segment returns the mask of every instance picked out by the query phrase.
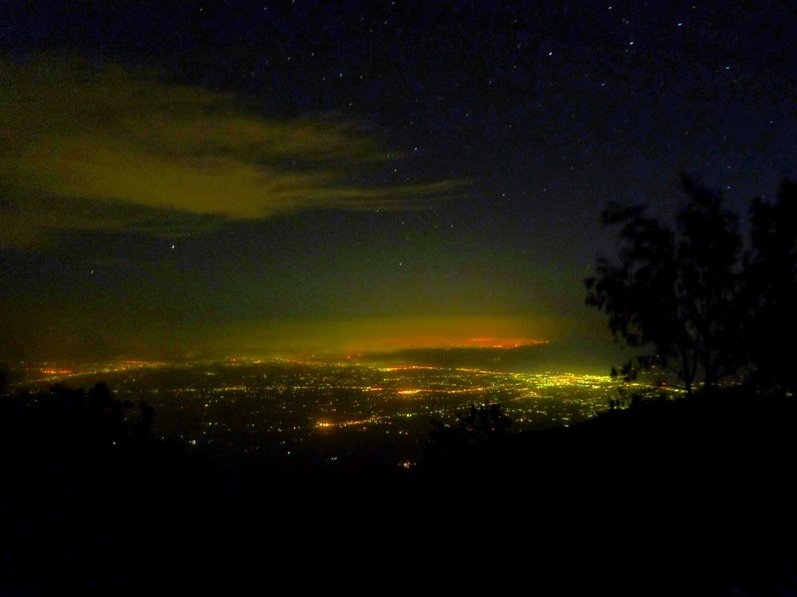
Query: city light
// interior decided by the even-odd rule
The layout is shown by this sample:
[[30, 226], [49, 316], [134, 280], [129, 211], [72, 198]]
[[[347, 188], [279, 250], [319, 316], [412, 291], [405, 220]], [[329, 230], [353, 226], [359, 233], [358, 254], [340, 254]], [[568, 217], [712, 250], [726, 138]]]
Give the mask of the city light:
[[[237, 357], [218, 361], [173, 363], [119, 360], [109, 363], [79, 364], [51, 363], [34, 370], [20, 387], [35, 388], [58, 381], [74, 387], [87, 387], [104, 380], [119, 398], [134, 404], [143, 400], [155, 408], [158, 433], [179, 439], [211, 453], [249, 455], [262, 459], [283, 459], [290, 452], [292, 462], [300, 462], [302, 458], [340, 464], [360, 453], [400, 463], [417, 461], [430, 435], [432, 419], [452, 424], [473, 404], [500, 403], [512, 423], [509, 432], [573, 425], [607, 410], [612, 399], [618, 404], [618, 383], [607, 376], [554, 372], [531, 373], [474, 367], [445, 367], [421, 364], [381, 364], [350, 360], [322, 361], [307, 359], [252, 359]], [[645, 384], [626, 384], [631, 391], [649, 391]], [[674, 395], [677, 390], [658, 387], [656, 391]]]

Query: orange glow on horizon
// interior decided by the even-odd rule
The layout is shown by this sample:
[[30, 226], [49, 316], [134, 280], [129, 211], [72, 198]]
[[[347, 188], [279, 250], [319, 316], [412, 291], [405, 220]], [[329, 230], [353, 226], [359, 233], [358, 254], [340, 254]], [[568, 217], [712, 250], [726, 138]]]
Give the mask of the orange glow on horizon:
[[549, 340], [558, 338], [561, 334], [561, 325], [554, 318], [523, 316], [409, 316], [406, 317], [360, 318], [329, 320], [279, 320], [257, 323], [243, 322], [236, 326], [226, 326], [208, 333], [209, 337], [223, 338], [228, 350], [240, 351], [244, 347], [249, 353], [281, 355], [340, 354], [351, 362], [364, 353], [376, 353], [415, 349], [454, 348], [491, 348], [508, 349], [549, 344]]
[[70, 369], [66, 369], [48, 368], [46, 369], [41, 369], [41, 374], [46, 375], [50, 375], [50, 376], [54, 375], [69, 376], [74, 372]]
[[487, 337], [467, 338], [447, 336], [433, 336], [421, 335], [404, 337], [377, 338], [372, 341], [374, 346], [392, 350], [430, 349], [441, 348], [485, 348], [508, 349], [549, 344], [548, 340], [537, 338], [515, 338]]

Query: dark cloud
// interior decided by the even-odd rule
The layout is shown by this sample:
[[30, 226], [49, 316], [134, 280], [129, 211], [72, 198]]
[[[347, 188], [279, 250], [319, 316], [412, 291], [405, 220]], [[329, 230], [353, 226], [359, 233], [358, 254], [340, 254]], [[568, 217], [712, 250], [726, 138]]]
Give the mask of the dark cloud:
[[57, 230], [111, 230], [128, 229], [172, 233], [175, 227], [205, 227], [209, 221], [262, 218], [289, 211], [324, 208], [351, 210], [391, 210], [418, 209], [428, 202], [451, 196], [462, 184], [451, 180], [414, 184], [375, 185], [354, 181], [373, 180], [373, 173], [398, 154], [386, 151], [375, 137], [354, 124], [325, 116], [272, 119], [257, 114], [246, 97], [166, 82], [156, 74], [130, 71], [114, 65], [93, 65], [83, 60], [42, 55], [20, 61], [0, 60], [0, 86], [5, 90], [0, 100], [0, 166], [6, 200], [0, 208], [14, 231], [3, 238], [5, 244], [27, 244]]

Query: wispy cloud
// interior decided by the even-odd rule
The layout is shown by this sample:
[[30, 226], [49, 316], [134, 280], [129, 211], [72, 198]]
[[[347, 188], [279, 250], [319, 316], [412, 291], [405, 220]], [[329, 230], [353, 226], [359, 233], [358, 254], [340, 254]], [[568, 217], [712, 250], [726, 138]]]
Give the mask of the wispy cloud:
[[368, 185], [352, 181], [374, 179], [373, 171], [384, 168], [388, 154], [375, 137], [354, 124], [329, 117], [267, 118], [258, 113], [251, 98], [168, 82], [156, 73], [133, 72], [114, 65], [94, 65], [84, 60], [43, 55], [18, 60], [0, 59], [0, 186], [0, 210], [14, 231], [4, 236], [4, 243], [24, 243], [57, 230], [126, 229], [169, 231], [180, 225], [262, 218], [289, 211], [323, 208], [354, 210], [415, 209], [461, 192], [461, 181], [443, 180], [420, 184]]

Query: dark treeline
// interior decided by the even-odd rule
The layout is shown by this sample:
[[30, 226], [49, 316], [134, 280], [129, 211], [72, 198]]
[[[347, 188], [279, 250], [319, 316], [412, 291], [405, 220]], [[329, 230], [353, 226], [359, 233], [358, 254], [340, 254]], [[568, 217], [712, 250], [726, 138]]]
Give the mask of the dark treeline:
[[587, 303], [607, 313], [614, 337], [631, 347], [642, 350], [642, 354], [625, 364], [622, 370], [628, 378], [640, 369], [674, 372], [690, 394], [696, 385], [712, 388], [724, 380], [747, 381], [755, 391], [795, 394], [797, 382], [791, 346], [797, 333], [797, 204], [797, 183], [784, 181], [774, 203], [756, 199], [752, 202], [744, 229], [750, 230], [748, 240], [740, 231], [739, 216], [726, 207], [721, 194], [683, 176], [684, 197], [678, 207], [674, 225], [669, 225], [647, 215], [644, 207], [611, 205], [602, 213], [605, 224], [619, 227], [620, 247], [616, 260], [599, 258], [595, 275], [587, 280]]

